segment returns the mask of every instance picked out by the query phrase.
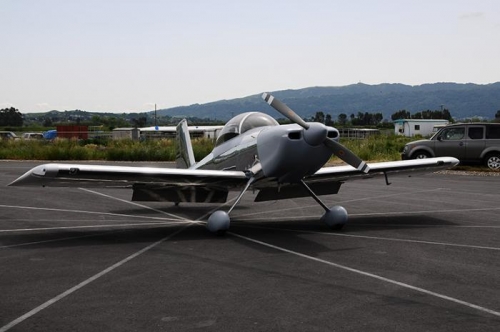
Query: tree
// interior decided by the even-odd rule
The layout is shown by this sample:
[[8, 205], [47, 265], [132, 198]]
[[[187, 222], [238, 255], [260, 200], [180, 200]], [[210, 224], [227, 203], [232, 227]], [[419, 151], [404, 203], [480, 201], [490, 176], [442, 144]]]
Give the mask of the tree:
[[19, 126], [19, 127], [23, 125], [23, 115], [16, 109], [14, 107], [10, 107], [10, 108], [1, 109], [0, 112], [0, 126]]
[[403, 119], [409, 119], [411, 116], [410, 112], [405, 110], [400, 110], [391, 115], [391, 119], [394, 121], [394, 120]]
[[53, 125], [53, 123], [50, 117], [45, 117], [47, 118], [44, 118], [43, 122], [43, 126], [46, 127], [52, 127]]
[[325, 121], [325, 116], [323, 112], [316, 112], [315, 116], [314, 117], [313, 121], [316, 122], [324, 123]]
[[500, 120], [500, 110], [498, 110], [495, 115], [495, 119]]
[[342, 113], [338, 115], [338, 121], [340, 125], [345, 125], [347, 121], [347, 115], [343, 113]]
[[147, 123], [147, 118], [145, 117], [139, 117], [139, 119], [133, 118], [132, 121], [134, 123], [134, 127], [136, 128], [145, 127]]
[[423, 118], [422, 113], [423, 112], [416, 112], [418, 113], [414, 113], [411, 117], [413, 119], [421, 119]]
[[325, 125], [328, 126], [333, 126], [334, 124], [333, 119], [332, 121], [332, 116], [329, 114], [327, 114], [325, 118]]
[[441, 112], [443, 112], [443, 119], [445, 119], [451, 122], [453, 122], [453, 118], [452, 118], [451, 114], [448, 109], [445, 109]]

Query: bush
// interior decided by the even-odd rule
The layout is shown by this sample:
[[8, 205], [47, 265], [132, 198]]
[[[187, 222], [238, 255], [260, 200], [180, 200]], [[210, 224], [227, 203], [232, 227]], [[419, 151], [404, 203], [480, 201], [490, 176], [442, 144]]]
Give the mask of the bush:
[[[135, 141], [130, 139], [94, 141], [59, 138], [52, 141], [36, 141], [10, 140], [0, 141], [0, 159], [29, 160], [97, 160], [120, 161], [175, 161], [176, 153], [174, 139]], [[345, 145], [361, 158], [368, 161], [379, 161], [400, 160], [400, 153], [406, 143], [413, 139], [394, 135], [377, 135], [363, 140], [341, 139], [341, 143]], [[192, 140], [194, 156], [198, 162], [211, 152], [214, 146], [213, 139], [197, 138]]]
[[[371, 136], [366, 139], [341, 139], [341, 143], [352, 151], [362, 159], [368, 161], [392, 161], [401, 159], [400, 154], [406, 144], [414, 139], [401, 136], [393, 135], [377, 135], [375, 136]], [[337, 157], [331, 157], [335, 159]]]

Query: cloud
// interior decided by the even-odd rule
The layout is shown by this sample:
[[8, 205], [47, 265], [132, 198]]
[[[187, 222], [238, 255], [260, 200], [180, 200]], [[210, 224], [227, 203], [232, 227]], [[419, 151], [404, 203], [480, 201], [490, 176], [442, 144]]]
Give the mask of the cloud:
[[142, 104], [143, 108], [148, 109], [153, 109], [153, 111], [155, 107], [155, 103], [147, 102], [148, 103], [144, 103], [143, 106]]
[[50, 107], [51, 106], [47, 103], [37, 103], [36, 105], [38, 109], [46, 109]]
[[14, 105], [8, 102], [3, 102], [1, 103], [0, 104], [0, 109], [9, 108], [14, 107]]
[[486, 15], [482, 12], [468, 12], [470, 13], [465, 13], [459, 16], [459, 19], [464, 20], [474, 20], [483, 19], [485, 16]]

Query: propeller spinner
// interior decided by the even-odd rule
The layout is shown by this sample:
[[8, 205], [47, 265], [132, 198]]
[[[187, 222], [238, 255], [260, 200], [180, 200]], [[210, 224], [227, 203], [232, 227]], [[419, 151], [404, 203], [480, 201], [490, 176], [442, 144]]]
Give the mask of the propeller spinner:
[[304, 128], [304, 138], [309, 144], [314, 145], [324, 144], [326, 146], [332, 151], [332, 153], [348, 164], [365, 173], [368, 173], [370, 169], [367, 164], [346, 147], [336, 141], [332, 140], [327, 137], [327, 131], [325, 126], [321, 124], [311, 123], [312, 124], [307, 123], [285, 104], [278, 100], [268, 93], [263, 93], [262, 98], [272, 107], [291, 121]]

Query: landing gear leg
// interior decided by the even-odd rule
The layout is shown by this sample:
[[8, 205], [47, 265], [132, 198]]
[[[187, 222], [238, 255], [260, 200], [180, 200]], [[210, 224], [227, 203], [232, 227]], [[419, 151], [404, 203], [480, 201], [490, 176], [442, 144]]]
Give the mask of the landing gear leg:
[[325, 209], [325, 214], [319, 219], [328, 225], [331, 229], [338, 230], [342, 229], [345, 224], [347, 223], [348, 219], [348, 214], [345, 208], [341, 206], [333, 206], [332, 208], [328, 208], [311, 189], [307, 185], [302, 179], [301, 182], [302, 186], [308, 191], [312, 198], [316, 200], [317, 203]]
[[207, 223], [207, 227], [210, 232], [215, 233], [219, 235], [223, 235], [229, 228], [230, 223], [230, 219], [229, 214], [239, 202], [244, 194], [255, 180], [252, 176], [247, 183], [245, 187], [240, 193], [235, 201], [231, 207], [227, 212], [220, 210], [218, 210], [211, 214], [209, 218]]

